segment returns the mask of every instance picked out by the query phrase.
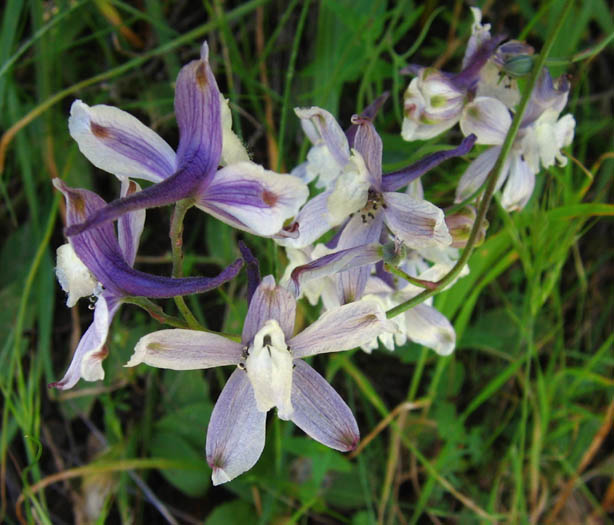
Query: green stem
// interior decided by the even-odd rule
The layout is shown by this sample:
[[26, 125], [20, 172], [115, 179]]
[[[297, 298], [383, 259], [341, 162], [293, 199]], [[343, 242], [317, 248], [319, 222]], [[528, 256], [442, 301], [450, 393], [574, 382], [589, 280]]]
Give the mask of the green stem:
[[573, 4], [573, 0], [567, 1], [554, 29], [551, 33], [535, 63], [510, 127], [503, 143], [500, 154], [493, 168], [488, 177], [488, 182], [479, 206], [476, 219], [470, 234], [467, 244], [455, 266], [438, 282], [435, 288], [426, 290], [409, 300], [387, 311], [387, 317], [392, 318], [423, 302], [430, 297], [442, 290], [458, 276], [470, 257], [479, 236], [480, 229], [488, 211], [503, 166], [510, 152], [519, 129], [526, 108], [535, 85], [553, 46], [555, 40]]
[[[179, 278], [183, 276], [183, 222], [186, 212], [194, 204], [189, 198], [176, 203], [171, 220], [171, 224], [169, 236], [170, 236], [172, 255], [172, 277]], [[177, 296], [173, 298], [181, 314], [187, 322], [189, 328], [202, 331], [202, 327], [190, 310], [181, 296]]]
[[133, 304], [138, 306], [144, 310], [154, 319], [159, 322], [178, 328], [189, 328], [189, 325], [182, 319], [165, 313], [163, 309], [158, 305], [145, 297], [126, 297], [122, 299], [122, 303]]
[[387, 263], [385, 263], [384, 266], [386, 271], [395, 275], [403, 279], [416, 286], [421, 288], [432, 289], [437, 287], [437, 283], [430, 281], [420, 279], [413, 277], [409, 275], [401, 269]]

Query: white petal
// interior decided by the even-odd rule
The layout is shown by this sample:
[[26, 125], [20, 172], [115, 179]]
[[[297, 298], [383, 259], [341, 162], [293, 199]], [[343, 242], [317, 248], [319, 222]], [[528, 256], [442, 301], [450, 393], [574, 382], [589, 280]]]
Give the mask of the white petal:
[[[471, 162], [460, 179], [456, 192], [455, 202], [461, 202], [467, 199], [483, 185], [494, 166], [501, 151], [501, 147], [496, 146], [487, 149]], [[506, 178], [509, 167], [509, 155], [498, 180], [498, 186], [501, 186]]]
[[223, 136], [222, 143], [221, 165], [224, 166], [231, 164], [250, 160], [247, 151], [236, 134], [232, 130], [232, 116], [228, 101], [220, 94], [221, 109], [222, 129]]
[[340, 224], [347, 219], [349, 215], [363, 208], [367, 202], [368, 198], [368, 191], [371, 184], [370, 177], [363, 158], [357, 151], [353, 150], [350, 158], [350, 162], [346, 165], [342, 173], [337, 179], [332, 193], [329, 195], [327, 203], [328, 215], [327, 219], [329, 224], [335, 226]]
[[533, 192], [535, 184], [535, 174], [530, 168], [520, 155], [513, 155], [511, 159], [510, 169], [508, 179], [502, 195], [501, 203], [504, 208], [509, 211], [523, 209], [529, 200]]
[[278, 410], [279, 418], [288, 419], [293, 411], [291, 401], [293, 358], [286, 344], [284, 334], [276, 320], [268, 320], [255, 336], [253, 342], [248, 351], [249, 354], [245, 362], [246, 371], [253, 388], [258, 410], [263, 413], [276, 406]]
[[88, 106], [77, 99], [72, 105], [69, 121], [70, 134], [77, 142], [80, 150], [96, 167], [120, 177], [139, 178], [156, 182], [164, 179], [174, 173], [176, 167], [175, 152], [159, 135], [128, 113], [115, 107], [104, 105]]
[[429, 305], [424, 304], [420, 304], [405, 312], [406, 332], [409, 338], [416, 342], [432, 349], [440, 355], [449, 355], [454, 351], [456, 339], [455, 332], [452, 326], [446, 317]]
[[66, 303], [68, 307], [73, 307], [81, 297], [87, 297], [95, 294], [99, 288], [99, 284], [84, 263], [79, 259], [71, 245], [68, 243], [57, 248], [56, 255], [57, 259], [56, 274], [58, 280], [61, 287], [68, 295]]
[[472, 133], [476, 135], [478, 144], [495, 145], [502, 145], [512, 120], [509, 111], [503, 103], [496, 99], [487, 97], [477, 97], [474, 101], [465, 106], [460, 121], [460, 126], [465, 137]]
[[183, 329], [169, 329], [154, 332], [142, 337], [138, 342], [130, 359], [125, 366], [130, 367], [143, 363], [156, 367], [177, 370], [186, 370], [203, 369], [218, 366], [238, 364], [241, 359], [242, 345], [217, 334]]

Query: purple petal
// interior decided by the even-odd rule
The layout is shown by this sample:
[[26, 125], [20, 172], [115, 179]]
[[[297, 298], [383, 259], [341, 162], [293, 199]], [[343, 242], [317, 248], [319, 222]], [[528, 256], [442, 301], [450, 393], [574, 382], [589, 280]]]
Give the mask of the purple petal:
[[387, 319], [384, 311], [378, 302], [369, 300], [360, 300], [326, 312], [316, 321], [287, 342], [295, 358], [300, 358], [318, 354], [348, 350], [370, 342], [383, 332], [395, 332], [394, 324]]
[[220, 93], [214, 76], [210, 68], [208, 58], [208, 46], [206, 42], [202, 46], [200, 60], [192, 61], [181, 69], [176, 82], [175, 95], [175, 109], [180, 135], [180, 139], [177, 154], [177, 163], [179, 167], [185, 169], [200, 178], [201, 182], [214, 173], [220, 162], [222, 147], [222, 131]]
[[[360, 117], [366, 118], [373, 121], [380, 109], [390, 96], [390, 91], [385, 91], [360, 113]], [[354, 142], [356, 133], [358, 129], [358, 125], [352, 124], [346, 131], [346, 135], [350, 149], [354, 147]]]
[[521, 126], [526, 127], [536, 120], [548, 109], [552, 109], [558, 113], [562, 111], [567, 102], [570, 86], [569, 82], [566, 76], [559, 77], [555, 83], [546, 67], [541, 72], [524, 114]]
[[382, 143], [381, 138], [370, 120], [364, 117], [354, 116], [351, 123], [358, 125], [358, 129], [355, 136], [354, 143], [354, 147], [362, 156], [368, 169], [372, 186], [378, 190], [380, 189], [381, 181]]
[[130, 367], [143, 363], [154, 367], [178, 370], [187, 370], [204, 369], [219, 366], [238, 364], [242, 357], [243, 345], [215, 333], [201, 332], [196, 330], [174, 329], [155, 331], [143, 337], [138, 342], [130, 359], [125, 366]]
[[66, 235], [71, 236], [81, 233], [88, 229], [114, 220], [126, 213], [143, 209], [168, 205], [192, 195], [201, 182], [201, 177], [187, 170], [183, 169], [168, 178], [141, 191], [123, 198], [117, 199], [99, 209], [96, 213], [87, 215], [87, 219], [73, 224], [66, 229]]
[[295, 360], [295, 366], [293, 375], [291, 403], [294, 409], [291, 420], [308, 435], [317, 441], [331, 448], [345, 452], [355, 448], [360, 438], [358, 427], [355, 419], [350, 409], [340, 396], [325, 379], [306, 363], [301, 360]]
[[299, 178], [289, 175], [275, 173], [251, 162], [242, 162], [227, 167], [217, 172], [204, 192], [197, 197], [196, 205], [200, 208], [232, 226], [263, 236], [273, 236], [281, 230], [286, 220], [296, 215], [308, 196], [308, 188]]
[[[175, 279], [147, 274], [133, 269], [124, 258], [112, 224], [106, 223], [73, 236], [70, 241], [77, 255], [95, 277], [109, 291], [118, 296], [140, 296], [160, 298], [204, 292], [217, 287], [236, 276], [242, 265], [242, 260], [238, 259], [214, 278], [192, 277]], [[54, 185], [65, 195], [67, 204], [67, 223], [69, 227], [76, 222], [81, 221], [104, 206], [104, 200], [94, 193], [87, 190], [70, 188], [58, 179], [54, 179]]]
[[480, 71], [487, 61], [494, 53], [497, 47], [506, 37], [505, 35], [497, 35], [483, 42], [467, 61], [467, 66], [459, 73], [450, 79], [457, 89], [470, 89], [476, 84], [479, 79]]
[[255, 335], [264, 325], [267, 321], [272, 319], [278, 322], [283, 332], [286, 340], [292, 336], [294, 329], [296, 306], [296, 302], [293, 296], [283, 287], [276, 285], [274, 278], [269, 274], [262, 281], [256, 290], [252, 298], [244, 324], [242, 336], [242, 343], [249, 344]]
[[47, 386], [65, 390], [72, 388], [82, 378], [88, 381], [100, 380], [104, 378], [104, 371], [101, 364], [108, 354], [105, 344], [111, 322], [120, 305], [119, 300], [107, 292], [98, 297], [94, 311], [94, 319], [82, 337], [75, 351], [69, 367], [61, 381], [51, 383]]
[[384, 213], [384, 220], [390, 231], [410, 248], [419, 248], [433, 246], [450, 246], [452, 239], [445, 223], [443, 211], [426, 200], [417, 200], [404, 193], [387, 192], [383, 195], [386, 206]]
[[336, 274], [336, 273], [358, 268], [367, 265], [369, 266], [381, 259], [381, 246], [377, 243], [372, 243], [339, 251], [326, 255], [306, 264], [297, 267], [292, 271], [291, 275], [295, 296], [299, 297], [301, 288], [305, 284], [312, 280]]
[[[144, 227], [144, 223], [146, 214], [145, 210], [139, 210], [124, 215], [119, 218], [117, 226], [119, 245], [123, 256], [128, 265], [133, 266], [136, 256], [141, 235]], [[121, 198], [142, 190], [136, 182], [123, 178], [121, 188]]]
[[261, 281], [258, 259], [254, 256], [249, 248], [243, 241], [239, 241], [239, 248], [244, 261], [245, 261], [248, 281], [247, 300], [249, 306], [254, 293]]
[[382, 185], [383, 191], [389, 192], [396, 191], [406, 185], [420, 177], [427, 172], [449, 159], [467, 154], [472, 148], [476, 140], [476, 136], [472, 134], [465, 138], [458, 147], [450, 150], [440, 151], [426, 156], [415, 163], [401, 170], [382, 175]]
[[79, 100], [72, 103], [68, 125], [71, 136], [77, 141], [80, 151], [97, 167], [121, 178], [129, 177], [140, 178], [156, 182], [168, 177], [176, 171], [175, 152], [159, 135], [131, 115], [115, 107], [104, 105], [88, 106]]
[[238, 369], [231, 374], [214, 407], [207, 431], [206, 454], [209, 466], [213, 469], [212, 478], [214, 486], [231, 480], [251, 468], [258, 460], [264, 448], [265, 436], [266, 412], [258, 411], [252, 386], [245, 372]]

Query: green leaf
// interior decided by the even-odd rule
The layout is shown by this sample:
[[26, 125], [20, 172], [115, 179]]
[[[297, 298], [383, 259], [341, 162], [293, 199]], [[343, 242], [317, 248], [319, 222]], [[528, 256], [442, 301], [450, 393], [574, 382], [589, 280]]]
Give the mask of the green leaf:
[[255, 523], [255, 515], [253, 506], [244, 501], [238, 499], [233, 501], [222, 504], [216, 507], [213, 511], [207, 518], [204, 525], [223, 525], [242, 524]]

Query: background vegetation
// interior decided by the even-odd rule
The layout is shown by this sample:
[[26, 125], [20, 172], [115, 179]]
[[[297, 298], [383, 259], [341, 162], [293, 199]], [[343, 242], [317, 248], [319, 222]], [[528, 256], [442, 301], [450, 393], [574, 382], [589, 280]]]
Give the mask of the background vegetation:
[[[360, 351], [316, 358], [313, 363], [348, 400], [358, 418], [363, 440], [356, 452], [344, 456], [309, 439], [292, 425], [269, 417], [266, 452], [253, 470], [224, 486], [213, 488], [204, 455], [205, 430], [213, 405], [230, 369], [182, 372], [122, 368], [139, 337], [159, 326], [137, 307], [124, 306], [111, 330], [105, 380], [62, 392], [45, 388], [62, 375], [78, 338], [92, 317], [86, 302], [69, 311], [54, 278], [54, 251], [63, 241], [63, 207], [49, 180], [58, 176], [112, 199], [118, 187], [113, 177], [90, 166], [68, 134], [67, 113], [74, 98], [117, 106], [138, 116], [175, 146], [178, 133], [173, 114], [173, 82], [181, 65], [196, 57], [203, 38], [209, 41], [212, 65], [222, 90], [232, 101], [236, 127], [256, 161], [280, 170], [293, 168], [309, 148], [291, 108], [298, 105], [319, 105], [338, 115], [342, 124], [386, 89], [392, 96], [375, 123], [384, 138], [385, 168], [395, 169], [434, 149], [437, 141], [408, 143], [401, 141], [402, 92], [408, 81], [398, 70], [411, 61], [457, 71], [472, 21], [466, 2], [342, 0], [298, 1], [81, 0], [69, 1], [6, 0], [2, 12], [0, 39], [0, 231], [3, 240], [0, 255], [0, 387], [3, 393], [0, 446], [1, 521], [49, 523], [325, 523], [607, 523], [614, 517], [614, 353], [614, 304], [612, 224], [614, 51], [608, 43], [614, 32], [611, 4], [605, 0], [576, 1], [552, 52], [552, 74], [570, 73], [572, 87], [568, 108], [578, 122], [567, 168], [542, 171], [535, 194], [525, 211], [510, 216], [495, 204], [489, 213], [490, 235], [470, 260], [471, 274], [435, 300], [437, 305], [455, 324], [459, 348], [446, 359], [414, 344], [368, 356]], [[270, 241], [249, 237], [192, 209], [185, 222], [186, 273], [211, 275], [237, 257], [236, 238], [243, 238], [260, 255], [263, 274], [283, 272], [283, 254]], [[565, 1], [486, 2], [483, 9], [494, 30], [527, 40], [539, 50]], [[219, 290], [190, 299], [189, 304], [208, 328], [238, 333], [245, 311], [244, 276]], [[153, 273], [169, 273], [168, 209], [149, 211], [137, 267]], [[452, 202], [454, 187], [469, 158], [448, 164], [424, 177], [428, 197], [445, 206]], [[311, 320], [317, 312], [304, 306], [298, 315]], [[453, 133], [442, 139], [457, 144], [460, 136]]]

